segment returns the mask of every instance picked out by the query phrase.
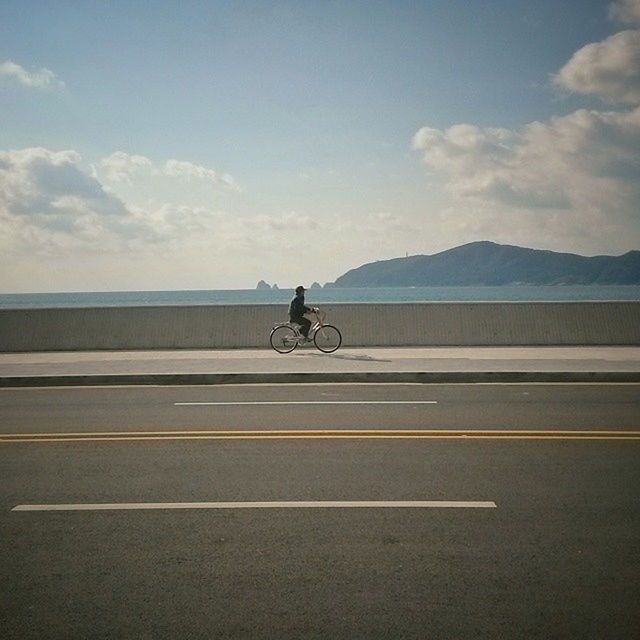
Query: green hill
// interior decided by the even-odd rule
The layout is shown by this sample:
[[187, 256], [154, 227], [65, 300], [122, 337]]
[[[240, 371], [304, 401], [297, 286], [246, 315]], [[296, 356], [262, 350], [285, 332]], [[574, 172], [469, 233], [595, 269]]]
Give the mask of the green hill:
[[493, 286], [521, 284], [526, 285], [549, 285], [640, 284], [640, 251], [632, 251], [620, 256], [601, 256], [587, 257], [574, 254], [532, 249], [481, 241], [464, 245], [432, 255], [419, 255], [370, 263], [351, 270], [338, 278], [332, 286], [339, 287], [395, 287], [418, 286]]

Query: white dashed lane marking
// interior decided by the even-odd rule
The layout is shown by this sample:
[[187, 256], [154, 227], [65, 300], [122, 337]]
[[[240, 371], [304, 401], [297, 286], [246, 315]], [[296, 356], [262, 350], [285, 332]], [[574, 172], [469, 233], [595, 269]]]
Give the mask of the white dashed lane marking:
[[151, 510], [174, 509], [260, 509], [283, 508], [497, 508], [496, 503], [487, 501], [275, 501], [273, 502], [189, 502], [167, 503], [113, 503], [81, 504], [27, 504], [15, 506], [11, 511], [87, 511], [110, 510]]
[[404, 400], [400, 401], [268, 401], [224, 402], [175, 402], [173, 406], [238, 406], [291, 405], [412, 405], [439, 404], [434, 400]]

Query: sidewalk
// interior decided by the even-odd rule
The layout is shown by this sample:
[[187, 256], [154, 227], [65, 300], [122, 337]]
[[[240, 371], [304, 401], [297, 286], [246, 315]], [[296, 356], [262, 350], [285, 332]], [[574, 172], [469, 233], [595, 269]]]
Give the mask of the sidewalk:
[[343, 348], [333, 354], [324, 354], [309, 345], [284, 356], [271, 350], [169, 351], [135, 351], [0, 353], [0, 387], [86, 385], [140, 385], [327, 382], [414, 382], [419, 383], [462, 382], [640, 382], [640, 347], [481, 347]]

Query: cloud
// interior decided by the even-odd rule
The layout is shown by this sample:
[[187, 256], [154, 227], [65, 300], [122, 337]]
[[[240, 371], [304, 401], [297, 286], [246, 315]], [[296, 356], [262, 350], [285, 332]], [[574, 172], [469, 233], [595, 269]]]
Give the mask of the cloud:
[[425, 164], [445, 175], [449, 191], [458, 198], [479, 198], [523, 207], [565, 209], [601, 200], [597, 192], [608, 185], [621, 195], [633, 189], [640, 174], [637, 150], [640, 146], [640, 108], [627, 112], [607, 112], [579, 110], [566, 116], [552, 118], [547, 122], [533, 122], [518, 130], [483, 128], [472, 125], [456, 125], [444, 130], [423, 128], [414, 135], [414, 148], [423, 152]]
[[640, 103], [640, 30], [627, 30], [615, 34], [601, 42], [589, 44], [577, 51], [567, 63], [553, 78], [555, 84], [561, 87], [577, 93], [598, 95], [608, 103], [636, 105]]
[[44, 89], [56, 87], [63, 87], [64, 83], [58, 79], [54, 73], [48, 69], [43, 68], [38, 71], [29, 72], [21, 66], [8, 59], [7, 61], [0, 63], [0, 76], [4, 76], [15, 79], [24, 86], [39, 89]]
[[70, 150], [56, 152], [41, 148], [29, 148], [15, 151], [0, 151], [0, 206], [4, 212], [13, 215], [27, 217], [52, 217], [68, 215], [78, 215], [79, 211], [104, 215], [126, 215], [126, 209], [122, 202], [105, 191], [99, 182], [81, 170], [79, 166], [81, 158], [77, 152]]
[[609, 8], [609, 14], [612, 19], [622, 23], [631, 25], [640, 24], [640, 0], [619, 0], [611, 4]]
[[[626, 227], [634, 229], [637, 237], [640, 199], [640, 163], [637, 158], [640, 147], [640, 107], [628, 112], [607, 112], [580, 110], [563, 117], [555, 117], [546, 122], [533, 122], [518, 130], [483, 128], [468, 124], [458, 125], [442, 130], [424, 127], [414, 135], [413, 147], [422, 153], [425, 164], [444, 177], [445, 185], [461, 212], [472, 211], [479, 216], [486, 216], [490, 210], [492, 219], [499, 214], [503, 222], [511, 215], [510, 227], [515, 227], [537, 211], [539, 218], [562, 220], [574, 226], [564, 228], [564, 233], [582, 233], [580, 218], [605, 226], [618, 225], [618, 232]], [[595, 238], [600, 231], [595, 226], [591, 231]]]
[[101, 161], [100, 166], [104, 171], [106, 179], [112, 182], [124, 182], [131, 185], [135, 176], [159, 176], [191, 180], [199, 180], [234, 190], [240, 190], [236, 182], [229, 174], [221, 174], [212, 169], [186, 161], [171, 159], [167, 160], [162, 166], [145, 156], [128, 154], [121, 151], [116, 151]]
[[256, 216], [252, 224], [259, 230], [261, 235], [271, 232], [278, 234], [282, 233], [293, 234], [297, 237], [300, 232], [317, 230], [319, 224], [310, 217], [306, 215], [302, 215], [293, 211], [275, 215], [270, 215], [260, 214]]
[[0, 225], [4, 231], [10, 234], [15, 244], [34, 249], [48, 249], [66, 247], [95, 246], [114, 249], [132, 241], [157, 241], [158, 235], [150, 221], [129, 207], [117, 197], [106, 190], [100, 182], [82, 169], [80, 155], [72, 150], [57, 152], [41, 148], [26, 149], [0, 152]]
[[227, 174], [221, 174], [211, 169], [185, 161], [181, 161], [173, 159], [168, 159], [164, 165], [163, 174], [167, 176], [178, 177], [185, 177], [189, 179], [200, 179], [211, 182], [216, 185], [221, 185], [235, 189], [238, 187], [232, 177]]
[[149, 158], [139, 155], [132, 155], [118, 151], [105, 158], [100, 162], [100, 166], [104, 169], [107, 179], [116, 182], [125, 182], [131, 185], [133, 176], [138, 173], [155, 173], [155, 169], [153, 163]]
[[[244, 229], [232, 216], [203, 207], [168, 204], [148, 208], [136, 207], [126, 203], [101, 183], [93, 170], [83, 168], [81, 156], [74, 150], [54, 151], [42, 148], [28, 148], [19, 150], [0, 151], [0, 235], [3, 249], [20, 253], [43, 252], [52, 255], [66, 250], [109, 252], [127, 252], [157, 245], [168, 247], [191, 242], [195, 245], [208, 243], [212, 246], [221, 246], [238, 239], [239, 235], [251, 236], [253, 224]], [[145, 157], [114, 153], [101, 163], [101, 168], [115, 180], [129, 180], [132, 174], [141, 171], [155, 171], [154, 164]]]

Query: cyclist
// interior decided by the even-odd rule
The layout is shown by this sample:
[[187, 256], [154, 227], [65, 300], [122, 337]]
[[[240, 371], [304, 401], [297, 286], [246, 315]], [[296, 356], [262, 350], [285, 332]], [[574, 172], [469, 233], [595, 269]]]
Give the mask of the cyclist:
[[301, 285], [296, 287], [295, 292], [295, 296], [290, 303], [289, 314], [290, 322], [300, 325], [300, 333], [304, 336], [305, 342], [309, 342], [308, 334], [311, 326], [310, 320], [303, 315], [306, 313], [315, 312], [317, 309], [305, 305], [305, 300], [304, 296], [305, 292], [305, 288]]

